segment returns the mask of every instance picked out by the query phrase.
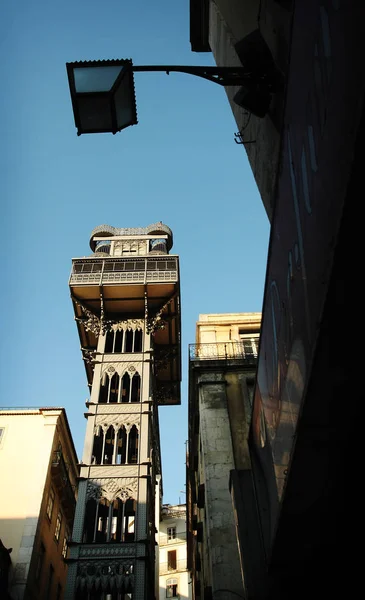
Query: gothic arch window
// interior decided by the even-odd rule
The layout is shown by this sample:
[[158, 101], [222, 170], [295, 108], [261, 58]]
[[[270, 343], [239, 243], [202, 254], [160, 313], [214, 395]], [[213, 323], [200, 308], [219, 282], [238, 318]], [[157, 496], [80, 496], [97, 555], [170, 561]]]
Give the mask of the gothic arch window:
[[114, 345], [113, 352], [116, 353], [122, 353], [123, 344], [123, 340], [124, 334], [123, 330], [117, 330], [115, 331], [114, 340]]
[[95, 435], [94, 436], [94, 440], [92, 454], [92, 463], [95, 464], [101, 464], [102, 456], [104, 441], [104, 434], [103, 430], [101, 426], [99, 426], [96, 431]]
[[131, 393], [131, 397], [130, 400], [132, 403], [139, 402], [140, 400], [140, 391], [141, 379], [139, 374], [135, 373], [132, 379]]
[[130, 498], [125, 502], [124, 511], [124, 515], [122, 531], [122, 540], [127, 542], [134, 541], [135, 537], [135, 529], [136, 507], [136, 501]]
[[136, 353], [142, 352], [143, 338], [143, 334], [142, 329], [135, 329], [137, 330], [128, 329], [125, 331], [122, 329], [112, 329], [106, 333], [104, 353]]
[[101, 543], [108, 541], [108, 526], [110, 507], [110, 502], [105, 498], [100, 498], [100, 499], [97, 505], [97, 513], [95, 523], [94, 541]]
[[132, 330], [128, 330], [126, 331], [125, 340], [125, 347], [124, 351], [127, 353], [132, 353], [133, 351], [134, 333]]
[[102, 404], [107, 403], [108, 398], [109, 384], [109, 379], [104, 373], [104, 376], [102, 380], [100, 385], [99, 396], [99, 403]]
[[111, 353], [113, 352], [114, 336], [114, 331], [109, 331], [106, 333], [105, 348], [105, 353]]
[[86, 543], [104, 543], [111, 542], [117, 543], [134, 541], [135, 537], [135, 529], [136, 501], [130, 498], [125, 501], [118, 497], [110, 501], [102, 496], [98, 501], [93, 498], [89, 499], [86, 505], [83, 541]]
[[136, 353], [142, 352], [142, 331], [141, 329], [137, 329], [134, 333], [134, 352], [138, 352]]
[[104, 445], [103, 452], [103, 464], [113, 464], [114, 453], [115, 431], [113, 426], [110, 426], [107, 431], [105, 435]]
[[86, 543], [91, 543], [94, 541], [95, 529], [95, 524], [97, 505], [97, 501], [91, 497], [86, 504], [84, 525], [83, 542]]
[[138, 429], [136, 425], [128, 426], [127, 428], [123, 425], [119, 427], [115, 427], [111, 424], [107, 429], [100, 426], [95, 430], [91, 463], [99, 465], [102, 464], [115, 464], [119, 465], [126, 464], [134, 464], [138, 463], [138, 456], [139, 434]]
[[123, 425], [118, 431], [116, 445], [116, 464], [120, 465], [126, 463], [127, 454], [126, 450], [127, 436], [126, 430]]
[[125, 373], [123, 376], [122, 380], [121, 395], [121, 401], [124, 403], [129, 402], [130, 390], [131, 385], [129, 373]]
[[138, 461], [138, 449], [139, 435], [137, 427], [134, 424], [129, 431], [128, 442], [128, 464], [136, 464]]
[[118, 373], [115, 372], [111, 377], [107, 377], [105, 372], [101, 381], [99, 393], [99, 403], [117, 403], [119, 398], [119, 391], [120, 379]]
[[109, 402], [110, 403], [117, 403], [118, 401], [119, 387], [119, 375], [115, 372], [110, 381]]

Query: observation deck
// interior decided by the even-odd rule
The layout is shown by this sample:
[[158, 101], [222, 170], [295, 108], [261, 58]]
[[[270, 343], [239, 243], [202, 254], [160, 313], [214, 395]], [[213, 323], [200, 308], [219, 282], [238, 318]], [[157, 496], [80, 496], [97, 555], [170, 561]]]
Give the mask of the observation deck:
[[119, 229], [104, 225], [94, 229], [91, 236], [90, 245], [94, 252], [91, 256], [73, 259], [69, 283], [80, 340], [83, 351], [88, 382], [91, 387], [98, 338], [100, 334], [104, 333], [119, 321], [143, 319], [146, 324], [147, 332], [153, 334], [152, 355], [157, 387], [157, 395], [161, 404], [180, 404], [181, 365], [180, 334], [181, 329], [180, 311], [179, 260], [178, 255], [169, 255], [168, 251], [172, 244], [172, 231], [164, 224], [156, 224], [145, 228]]

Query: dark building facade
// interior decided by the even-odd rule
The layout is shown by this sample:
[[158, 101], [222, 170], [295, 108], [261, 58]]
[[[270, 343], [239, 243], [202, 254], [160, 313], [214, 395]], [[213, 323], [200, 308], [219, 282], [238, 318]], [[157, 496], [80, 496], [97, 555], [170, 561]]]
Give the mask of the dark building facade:
[[[363, 186], [362, 166], [364, 123], [363, 25], [365, 14], [364, 4], [354, 1], [310, 0], [306, 2], [260, 2], [260, 24], [270, 17], [269, 7], [277, 4], [290, 12], [289, 50], [278, 159], [272, 205], [271, 228], [252, 424], [249, 443], [263, 550], [258, 555], [266, 577], [264, 598], [350, 597], [361, 584], [360, 556], [353, 545], [361, 512], [356, 507], [358, 474], [362, 463], [361, 441], [358, 435], [359, 406], [364, 393], [358, 375], [361, 370], [360, 355], [341, 350], [341, 337], [347, 350], [355, 347], [358, 329], [348, 316], [362, 313], [355, 305], [359, 288], [362, 219], [358, 216], [357, 199]], [[243, 510], [236, 504], [238, 532], [245, 529], [245, 517]], [[231, 484], [233, 503], [241, 495], [244, 499], [244, 490]], [[266, 155], [257, 148], [262, 170], [266, 167]], [[266, 191], [255, 177], [264, 203]], [[246, 3], [242, 2], [236, 16], [240, 20]], [[245, 546], [240, 547], [245, 572]]]
[[[236, 537], [236, 523], [234, 507], [230, 495], [230, 481], [243, 481], [246, 504], [250, 499], [251, 507], [246, 509], [251, 521], [255, 516], [251, 467], [248, 444], [261, 320], [261, 313], [229, 313], [219, 314], [199, 315], [196, 334], [196, 344], [189, 345], [189, 428], [187, 462], [187, 520], [188, 566], [192, 574], [192, 589], [194, 598], [230, 600], [233, 594], [241, 598], [251, 583], [242, 577], [241, 559]], [[254, 546], [250, 553], [257, 549], [257, 542], [246, 537], [245, 550], [253, 542]]]

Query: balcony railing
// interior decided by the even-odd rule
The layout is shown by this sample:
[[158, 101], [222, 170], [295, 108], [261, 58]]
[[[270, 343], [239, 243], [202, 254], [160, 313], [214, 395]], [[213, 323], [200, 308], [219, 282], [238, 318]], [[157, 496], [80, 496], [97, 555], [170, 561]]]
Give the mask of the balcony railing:
[[178, 273], [177, 258], [162, 258], [164, 259], [140, 258], [134, 260], [130, 258], [126, 259], [105, 260], [101, 259], [77, 260], [73, 261], [73, 266], [70, 278], [70, 284], [86, 284], [131, 283], [166, 282], [164, 281], [175, 282], [178, 278]]
[[252, 343], [238, 342], [223, 342], [221, 343], [212, 343], [190, 344], [189, 347], [189, 357], [191, 361], [202, 360], [240, 360], [249, 365], [257, 365], [257, 352], [252, 347]]
[[186, 559], [178, 559], [175, 564], [171, 565], [170, 564], [166, 562], [164, 563], [160, 563], [159, 570], [159, 574], [162, 575], [170, 574], [175, 573], [179, 571], [185, 571], [187, 567], [187, 563]]
[[59, 491], [64, 511], [69, 518], [73, 518], [76, 504], [75, 492], [75, 488], [71, 483], [69, 475], [69, 466], [65, 461], [62, 451], [57, 450], [53, 454], [51, 467], [52, 473], [52, 480]]
[[162, 545], [179, 544], [177, 543], [185, 542], [186, 538], [186, 532], [184, 531], [182, 532], [178, 532], [176, 533], [176, 537], [174, 538], [169, 537], [167, 534], [160, 534], [159, 539], [159, 544]]

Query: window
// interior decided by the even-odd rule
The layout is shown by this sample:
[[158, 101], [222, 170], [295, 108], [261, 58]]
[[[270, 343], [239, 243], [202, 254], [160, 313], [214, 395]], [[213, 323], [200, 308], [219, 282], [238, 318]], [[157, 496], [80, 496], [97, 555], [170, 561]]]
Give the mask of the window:
[[119, 429], [111, 425], [106, 431], [100, 426], [95, 429], [94, 440], [92, 454], [92, 464], [137, 464], [138, 459], [139, 434], [138, 429], [134, 424], [127, 433], [123, 425]]
[[99, 395], [99, 403], [116, 403], [120, 402], [125, 403], [133, 403], [140, 402], [140, 398], [141, 378], [138, 372], [135, 372], [132, 377], [128, 372], [125, 372], [121, 380], [117, 373], [114, 373], [110, 378], [105, 372], [101, 381]]
[[44, 561], [45, 553], [45, 548], [42, 542], [40, 545], [37, 562], [35, 576], [37, 581], [39, 581], [41, 574]]
[[259, 336], [255, 335], [244, 334], [240, 332], [240, 340], [243, 344], [243, 348], [244, 356], [248, 358], [252, 357], [256, 358], [258, 354]]
[[176, 539], [176, 527], [174, 526], [167, 528], [167, 537], [168, 541]]
[[143, 340], [142, 329], [131, 330], [127, 329], [126, 331], [114, 329], [106, 333], [105, 348], [105, 353], [138, 353], [142, 351], [142, 342]]
[[138, 461], [138, 446], [139, 436], [137, 426], [133, 425], [129, 433], [128, 449], [128, 453], [127, 460], [128, 464], [136, 464]]
[[87, 543], [98, 542], [98, 543], [115, 542], [123, 542], [134, 541], [135, 537], [135, 525], [136, 503], [133, 499], [129, 499], [125, 502], [118, 498], [111, 502], [102, 497], [97, 503], [94, 499], [89, 499], [86, 506], [84, 533], [83, 541]]
[[57, 542], [59, 541], [61, 528], [62, 520], [62, 516], [61, 512], [58, 512], [57, 517], [55, 529], [54, 538]]
[[171, 550], [173, 551], [168, 551], [167, 556], [168, 554], [168, 570], [176, 570], [177, 566], [177, 554], [176, 550]]
[[47, 586], [46, 599], [48, 600], [52, 600], [52, 590], [54, 573], [54, 569], [52, 565], [50, 565], [49, 570]]
[[166, 598], [173, 598], [178, 596], [178, 581], [175, 577], [174, 579], [168, 579], [166, 583]]
[[67, 530], [66, 528], [63, 540], [62, 549], [62, 554], [63, 558], [65, 558], [67, 557], [68, 545], [69, 538], [70, 536], [68, 528]]
[[46, 513], [49, 519], [50, 521], [52, 517], [52, 515], [54, 504], [55, 494], [53, 488], [50, 488], [48, 498], [47, 504]]

